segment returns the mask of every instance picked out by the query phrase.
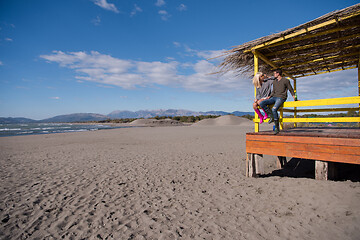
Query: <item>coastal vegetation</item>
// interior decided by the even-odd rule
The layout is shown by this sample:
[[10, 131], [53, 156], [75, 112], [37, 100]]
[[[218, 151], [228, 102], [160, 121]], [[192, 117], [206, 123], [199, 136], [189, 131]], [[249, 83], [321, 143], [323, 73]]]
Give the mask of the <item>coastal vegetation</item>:
[[[200, 115], [198, 116], [156, 116], [152, 118], [148, 118], [150, 119], [154, 119], [158, 120], [169, 119], [174, 120], [185, 123], [194, 123], [200, 121], [204, 119], [212, 118], [216, 118], [220, 116], [221, 115]], [[145, 119], [143, 118], [122, 118], [118, 119], [108, 119], [99, 121], [95, 121], [93, 122], [100, 123], [129, 123], [137, 119]]]

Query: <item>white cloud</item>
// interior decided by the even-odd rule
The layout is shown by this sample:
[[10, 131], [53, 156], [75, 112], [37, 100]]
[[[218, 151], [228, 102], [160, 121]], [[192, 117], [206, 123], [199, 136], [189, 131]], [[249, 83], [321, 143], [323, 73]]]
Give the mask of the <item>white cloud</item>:
[[100, 7], [107, 10], [112, 11], [116, 13], [119, 13], [119, 11], [115, 5], [111, 3], [108, 3], [107, 0], [94, 0], [94, 3]]
[[10, 38], [5, 38], [5, 42], [6, 41], [12, 42], [14, 40]]
[[4, 65], [2, 61], [0, 61], [0, 66]]
[[[297, 79], [297, 90], [299, 99], [305, 100], [316, 99], [331, 98], [357, 96], [357, 88], [357, 69], [352, 69], [350, 70], [342, 71], [331, 73], [316, 75]], [[293, 81], [290, 82], [293, 83]]]
[[182, 44], [178, 42], [173, 42], [173, 43], [175, 47], [179, 47], [183, 46], [186, 53], [191, 56], [196, 56], [200, 58], [203, 58], [208, 60], [212, 59], [213, 60], [221, 61], [223, 58], [224, 52], [226, 51], [225, 49], [219, 50], [196, 50], [191, 48], [185, 44]]
[[50, 97], [50, 99], [59, 100], [61, 98], [59, 97]]
[[192, 63], [187, 63], [187, 72], [191, 71], [193, 73], [183, 74], [179, 74], [179, 69], [184, 68], [184, 64], [176, 61], [165, 62], [155, 61], [151, 62], [124, 60], [107, 55], [94, 51], [89, 53], [83, 52], [71, 52], [67, 53], [60, 51], [54, 51], [48, 55], [41, 55], [40, 57], [48, 61], [57, 63], [62, 67], [73, 69], [76, 73], [75, 78], [79, 82], [91, 81], [106, 85], [117, 86], [127, 89], [133, 89], [139, 87], [151, 87], [159, 85], [184, 88], [188, 90], [200, 92], [217, 92], [230, 91], [243, 88], [244, 83], [230, 73], [219, 76], [218, 75], [209, 74], [216, 71], [216, 66], [208, 61], [200, 60], [194, 64]]
[[154, 4], [159, 7], [160, 7], [166, 4], [164, 0], [156, 0], [158, 1]]
[[250, 82], [245, 79], [240, 79], [232, 72], [227, 73], [222, 75], [214, 74], [217, 70], [215, 65], [205, 60], [201, 60], [192, 66], [195, 72], [195, 73], [188, 76], [184, 78], [183, 87], [189, 90], [199, 92], [229, 92], [234, 90], [247, 89]]
[[[239, 76], [232, 72], [221, 74], [210, 74], [218, 71], [217, 67], [218, 61], [212, 62], [204, 60], [210, 57], [216, 56], [223, 51], [200, 51], [188, 48], [191, 53], [200, 58], [194, 62], [181, 63], [172, 59], [168, 62], [153, 61], [151, 62], [124, 60], [94, 51], [89, 52], [71, 52], [53, 51], [51, 54], [39, 56], [49, 62], [56, 62], [62, 67], [73, 69], [75, 73], [75, 79], [79, 82], [84, 82], [89, 81], [108, 86], [117, 86], [126, 89], [132, 89], [144, 87], [153, 87], [158, 85], [182, 88], [190, 91], [201, 92], [230, 92], [237, 91], [239, 95], [253, 97], [253, 87], [251, 83], [251, 79]], [[329, 74], [325, 74], [297, 79], [298, 96], [300, 100], [329, 98], [338, 97], [357, 96], [357, 70], [353, 69]]]
[[162, 20], [167, 21], [171, 16], [168, 12], [164, 10], [161, 10], [158, 12], [161, 17]]
[[173, 43], [175, 47], [181, 47], [181, 43], [177, 42], [174, 41]]
[[187, 10], [187, 6], [183, 4], [180, 4], [178, 8], [179, 11], [186, 11]]
[[173, 85], [177, 84], [179, 80], [179, 76], [175, 73], [177, 73], [177, 69], [178, 63], [174, 61], [169, 63], [157, 62], [138, 62], [137, 64], [137, 68], [138, 72], [147, 77], [145, 78], [149, 83], [153, 83], [163, 85]]
[[142, 12], [143, 10], [135, 4], [134, 7], [134, 8], [130, 14], [130, 16], [134, 16], [135, 15], [139, 12]]
[[101, 19], [98, 15], [96, 18], [92, 20], [92, 22], [95, 26], [99, 26], [101, 22]]
[[226, 50], [222, 49], [224, 50], [208, 50], [200, 51], [196, 51], [198, 57], [201, 57], [207, 59], [215, 59], [213, 58], [217, 59], [222, 60], [221, 56], [224, 55], [224, 51]]

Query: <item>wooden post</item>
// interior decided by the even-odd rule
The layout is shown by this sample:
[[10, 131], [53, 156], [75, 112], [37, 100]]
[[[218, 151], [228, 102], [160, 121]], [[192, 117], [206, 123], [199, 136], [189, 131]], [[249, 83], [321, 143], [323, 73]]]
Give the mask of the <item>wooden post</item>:
[[331, 162], [322, 161], [316, 160], [315, 163], [315, 179], [318, 180], [327, 180], [334, 179], [336, 175], [335, 163]]
[[[258, 71], [258, 56], [254, 51], [253, 55], [254, 53], [254, 77]], [[255, 113], [254, 112], [255, 118], [255, 124], [254, 129], [255, 127], [254, 131], [256, 132], [259, 132], [259, 124], [258, 119], [259, 121], [258, 115]], [[256, 99], [256, 88], [254, 85], [254, 99]]]
[[254, 177], [258, 175], [259, 174], [263, 174], [264, 172], [263, 162], [262, 159], [262, 155], [250, 153], [247, 153], [246, 166], [246, 177]]
[[259, 154], [247, 153], [246, 166], [246, 177], [254, 177], [260, 174], [264, 174], [264, 170], [263, 159], [262, 160], [263, 155], [261, 154]]
[[248, 153], [245, 155], [247, 156], [246, 159], [246, 172], [245, 173], [246, 177], [249, 177], [249, 163], [251, 156], [251, 155], [252, 154]]
[[278, 156], [277, 159], [277, 169], [280, 169], [284, 167], [287, 162], [286, 157], [282, 156]]
[[254, 154], [255, 162], [255, 173], [258, 174], [264, 174], [264, 168], [263, 159], [263, 155], [261, 154]]
[[255, 173], [255, 167], [254, 154], [250, 154], [249, 164], [248, 167], [249, 167], [248, 170], [249, 173], [248, 174], [249, 177], [254, 177]]
[[[293, 79], [294, 83], [294, 91], [296, 95], [297, 93], [297, 88], [296, 79], [295, 78]], [[297, 109], [298, 108], [294, 107], [294, 118], [298, 117], [297, 116]], [[297, 127], [297, 123], [295, 121], [294, 125], [295, 129]]]

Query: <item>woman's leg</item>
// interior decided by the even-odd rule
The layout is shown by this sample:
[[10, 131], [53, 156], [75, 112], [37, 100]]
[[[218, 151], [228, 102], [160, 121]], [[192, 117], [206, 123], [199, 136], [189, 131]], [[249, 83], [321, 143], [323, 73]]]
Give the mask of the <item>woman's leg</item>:
[[[264, 110], [264, 115], [263, 120], [267, 119], [268, 117], [266, 112], [265, 111], [264, 109], [263, 112]], [[260, 104], [264, 99], [263, 98], [257, 101], [257, 102], [260, 107]]]
[[259, 117], [260, 121], [259, 123], [261, 124], [263, 121], [263, 116], [258, 108], [259, 104], [258, 106], [257, 102], [254, 102], [253, 107], [254, 111], [256, 112]]
[[271, 99], [266, 99], [260, 102], [260, 107], [262, 108], [269, 118], [269, 122], [268, 122], [269, 124], [273, 122], [273, 115], [271, 111], [268, 107], [267, 105], [270, 105], [275, 103], [275, 98], [273, 97], [269, 98]]

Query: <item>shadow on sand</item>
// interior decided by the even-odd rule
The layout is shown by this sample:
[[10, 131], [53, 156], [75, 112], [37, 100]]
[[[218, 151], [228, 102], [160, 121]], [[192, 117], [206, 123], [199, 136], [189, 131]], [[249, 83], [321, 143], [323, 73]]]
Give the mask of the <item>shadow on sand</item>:
[[[275, 170], [271, 173], [259, 176], [264, 178], [274, 176], [286, 177], [299, 178], [310, 178], [315, 179], [315, 162], [314, 160], [295, 158], [291, 158], [285, 166], [281, 169]], [[360, 165], [354, 164], [339, 163], [335, 163], [336, 174], [335, 181], [344, 181], [349, 180], [355, 182], [360, 182]]]

